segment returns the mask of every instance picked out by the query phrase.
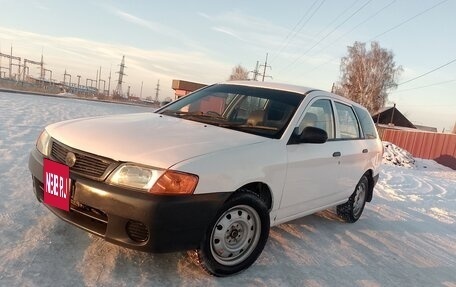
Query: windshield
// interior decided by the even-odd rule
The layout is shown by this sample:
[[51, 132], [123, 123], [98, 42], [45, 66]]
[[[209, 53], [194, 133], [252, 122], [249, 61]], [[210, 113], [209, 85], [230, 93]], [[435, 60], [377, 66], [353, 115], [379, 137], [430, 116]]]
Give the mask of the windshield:
[[157, 111], [157, 113], [218, 126], [222, 127], [271, 138], [280, 138], [304, 96], [300, 94], [289, 92], [270, 89], [226, 84], [217, 84], [205, 88], [188, 95], [169, 105]]

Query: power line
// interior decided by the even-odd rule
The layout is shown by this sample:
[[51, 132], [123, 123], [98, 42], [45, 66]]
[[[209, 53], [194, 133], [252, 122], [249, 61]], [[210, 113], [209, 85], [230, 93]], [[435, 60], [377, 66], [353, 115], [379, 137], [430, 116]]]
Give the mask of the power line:
[[398, 86], [408, 83], [417, 79], [425, 76], [440, 69], [453, 63], [454, 62], [456, 62], [456, 58], [442, 65], [427, 72], [418, 76], [403, 82], [398, 84]]
[[456, 79], [451, 80], [445, 81], [444, 81], [431, 84], [423, 86], [421, 86], [413, 88], [406, 89], [394, 91], [391, 92], [395, 94], [404, 92], [414, 90], [421, 89], [429, 87], [442, 85], [454, 82], [456, 82]]
[[390, 32], [396, 29], [414, 19], [422, 15], [449, 0], [444, 0], [440, 2], [415, 15], [392, 27], [385, 31], [370, 39], [369, 42]]
[[308, 49], [301, 55], [297, 58], [290, 64], [283, 69], [281, 70], [284, 70], [292, 67], [293, 66], [303, 57], [314, 48], [317, 46], [328, 37], [333, 33], [340, 27], [348, 21], [358, 13], [372, 1], [373, 0], [369, 0], [365, 3], [348, 17], [338, 25], [332, 30], [324, 36], [316, 43]]
[[359, 27], [375, 17], [386, 9], [397, 1], [398, 0], [393, 0], [383, 7], [367, 17], [361, 22], [356, 25], [351, 29], [332, 42], [327, 45], [314, 54], [315, 55], [325, 50], [329, 47], [334, 45], [335, 43], [339, 41], [346, 36], [355, 30]]
[[334, 23], [336, 23], [339, 18], [345, 14], [357, 4], [360, 0], [355, 0], [344, 10], [340, 13], [324, 28], [315, 35], [320, 35], [325, 31], [331, 27]]
[[[294, 33], [296, 29], [301, 23], [304, 19], [309, 13], [315, 5], [319, 0], [315, 0], [309, 9], [307, 9], [306, 13], [303, 15], [295, 25], [289, 32], [285, 38], [278, 52], [274, 54], [273, 59], [271, 62], [279, 55], [288, 45], [290, 41], [287, 41], [293, 33], [294, 34], [293, 37], [293, 39], [296, 34], [297, 33]], [[310, 18], [303, 24], [304, 27], [307, 23], [311, 18]]]
[[[284, 40], [287, 40], [293, 33], [296, 29], [301, 23], [304, 19], [309, 13], [318, 1], [320, 1], [321, 0], [315, 0], [312, 4], [311, 6], [306, 12], [300, 19], [296, 25], [293, 28], [287, 35]], [[306, 25], [309, 20], [310, 20], [313, 15], [312, 16], [302, 25]], [[319, 5], [321, 6], [321, 4], [325, 1], [322, 1], [323, 2]]]
[[[280, 54], [291, 42], [296, 36], [307, 24], [313, 17], [316, 13], [319, 10], [326, 0], [322, 0], [320, 3], [308, 18], [301, 26], [298, 31], [295, 32], [291, 38], [290, 37], [288, 41], [286, 41], [289, 36], [287, 34], [287, 37], [285, 39], [285, 44], [284, 44], [276, 55], [274, 55], [273, 60], [270, 62], [273, 62]], [[316, 0], [309, 9], [306, 13], [301, 19], [310, 12], [318, 0]], [[299, 24], [301, 20], [297, 22], [299, 23], [293, 28], [293, 31]]]
[[[447, 1], [449, 0], [444, 0], [418, 13], [402, 22], [387, 30], [379, 34], [375, 37], [368, 41], [371, 41], [376, 38], [380, 36], [382, 36], [392, 31], [406, 23], [426, 13]], [[303, 75], [308, 74], [329, 63], [338, 58], [334, 57], [323, 63], [317, 66], [305, 73]], [[391, 5], [393, 3], [390, 3], [379, 11], [373, 14], [373, 15], [377, 15], [380, 11]], [[358, 26], [368, 21], [365, 21], [357, 25]], [[353, 31], [356, 27], [352, 29]]]

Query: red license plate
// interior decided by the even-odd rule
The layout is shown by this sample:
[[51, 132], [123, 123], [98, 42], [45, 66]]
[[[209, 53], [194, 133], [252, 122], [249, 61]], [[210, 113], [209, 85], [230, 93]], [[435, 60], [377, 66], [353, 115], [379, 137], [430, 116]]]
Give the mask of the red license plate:
[[44, 203], [57, 208], [64, 210], [69, 211], [70, 201], [70, 188], [69, 167], [65, 165], [46, 159], [44, 159], [44, 168], [43, 172], [44, 184]]

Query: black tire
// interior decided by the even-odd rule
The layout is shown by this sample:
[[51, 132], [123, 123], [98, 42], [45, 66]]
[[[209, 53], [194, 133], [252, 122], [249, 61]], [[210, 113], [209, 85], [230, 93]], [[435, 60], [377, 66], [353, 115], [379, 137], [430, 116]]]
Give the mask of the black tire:
[[346, 203], [337, 206], [337, 215], [345, 221], [349, 223], [353, 223], [357, 221], [360, 217], [364, 209], [366, 201], [368, 194], [368, 180], [365, 174], [358, 183], [355, 190]]
[[264, 202], [254, 193], [248, 190], [243, 190], [236, 193], [223, 205], [204, 236], [199, 249], [197, 251], [198, 261], [204, 270], [210, 274], [217, 276], [228, 276], [242, 271], [246, 269], [254, 263], [261, 253], [265, 245], [269, 235], [270, 223], [269, 212]]

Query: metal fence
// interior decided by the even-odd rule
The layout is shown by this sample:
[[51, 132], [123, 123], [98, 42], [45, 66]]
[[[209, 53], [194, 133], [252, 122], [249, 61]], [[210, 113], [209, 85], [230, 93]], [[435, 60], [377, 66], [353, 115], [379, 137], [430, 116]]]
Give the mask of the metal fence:
[[430, 132], [403, 130], [399, 130], [383, 128], [378, 128], [380, 136], [383, 141], [388, 141], [410, 152], [414, 157], [426, 159], [432, 159], [443, 165], [444, 165], [456, 170], [456, 134], [447, 134]]

